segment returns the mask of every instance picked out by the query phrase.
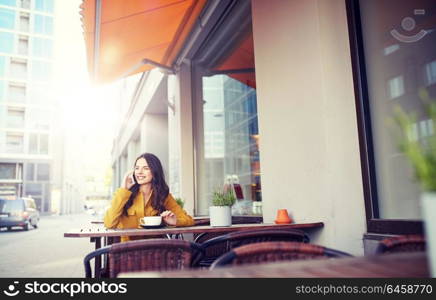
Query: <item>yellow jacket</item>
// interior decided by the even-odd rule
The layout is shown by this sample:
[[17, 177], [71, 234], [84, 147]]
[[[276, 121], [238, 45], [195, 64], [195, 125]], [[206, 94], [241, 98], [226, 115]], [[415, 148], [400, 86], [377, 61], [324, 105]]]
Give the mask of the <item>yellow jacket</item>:
[[[158, 211], [151, 206], [151, 200], [144, 205], [145, 202], [142, 193], [139, 192], [134, 200], [132, 206], [127, 211], [127, 216], [123, 214], [123, 207], [127, 202], [131, 194], [130, 190], [123, 188], [119, 188], [115, 193], [111, 206], [107, 211], [104, 220], [105, 227], [110, 228], [124, 229], [129, 228], [140, 228], [139, 223], [139, 219], [145, 216], [153, 216], [158, 215]], [[194, 221], [177, 203], [170, 193], [165, 200], [164, 205], [165, 209], [173, 212], [177, 218], [176, 226], [190, 226], [194, 225]], [[143, 238], [145, 237], [130, 237], [127, 236], [121, 237], [121, 241], [125, 241], [133, 239]]]

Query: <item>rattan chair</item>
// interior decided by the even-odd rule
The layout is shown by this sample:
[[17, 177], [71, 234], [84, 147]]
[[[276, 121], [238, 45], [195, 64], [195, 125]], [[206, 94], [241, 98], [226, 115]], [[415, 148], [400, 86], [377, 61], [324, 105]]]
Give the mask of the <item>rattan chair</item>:
[[[106, 254], [108, 255], [108, 272], [107, 276], [114, 279], [119, 273], [123, 272], [165, 270], [185, 269], [193, 267], [193, 262], [201, 260], [203, 249], [196, 244], [188, 241], [180, 240], [156, 239], [150, 239], [148, 240], [140, 240], [124, 242], [115, 244], [101, 248], [90, 253], [84, 258], [85, 274], [86, 278], [92, 278], [92, 272], [90, 262], [95, 256]], [[101, 277], [100, 270], [94, 270], [94, 277], [98, 278]]]
[[306, 233], [300, 230], [290, 229], [264, 229], [260, 230], [238, 231], [215, 237], [198, 244], [203, 248], [204, 255], [200, 261], [196, 265], [205, 268], [210, 266], [218, 257], [236, 247], [248, 244], [266, 241], [296, 241], [305, 243], [309, 242], [309, 238]]
[[376, 254], [388, 253], [407, 252], [426, 251], [426, 242], [424, 236], [420, 235], [400, 235], [402, 236], [397, 236], [384, 239], [380, 241], [376, 249]]
[[274, 241], [272, 242], [262, 242], [245, 245], [235, 248], [216, 259], [210, 267], [210, 269], [231, 265], [254, 264], [279, 261], [306, 260], [313, 259], [320, 259], [346, 257], [350, 257], [350, 254], [340, 251], [309, 243]]

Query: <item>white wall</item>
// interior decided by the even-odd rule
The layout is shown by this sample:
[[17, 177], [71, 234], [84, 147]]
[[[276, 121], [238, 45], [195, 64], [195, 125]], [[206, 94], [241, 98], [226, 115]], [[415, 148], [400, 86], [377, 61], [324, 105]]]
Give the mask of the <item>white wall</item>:
[[168, 183], [168, 120], [167, 115], [157, 115], [145, 114], [143, 119], [141, 123], [141, 153], [147, 152], [155, 154], [161, 162], [166, 176], [166, 180]]
[[312, 237], [312, 242], [346, 251], [356, 255], [363, 254], [362, 236], [365, 231], [365, 215], [361, 174], [350, 54], [345, 6], [345, 0], [277, 0], [273, 1], [253, 0], [252, 7], [260, 140], [260, 150], [264, 221], [273, 222], [277, 209], [286, 207], [298, 222], [322, 221], [326, 226]]

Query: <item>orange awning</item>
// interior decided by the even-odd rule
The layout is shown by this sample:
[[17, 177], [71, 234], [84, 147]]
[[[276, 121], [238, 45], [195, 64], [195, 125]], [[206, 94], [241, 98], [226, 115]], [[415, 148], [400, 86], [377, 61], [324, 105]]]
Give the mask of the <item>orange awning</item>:
[[81, 12], [88, 60], [88, 69], [93, 80], [99, 83], [112, 81], [122, 77], [152, 69], [155, 65], [171, 68], [186, 38], [190, 32], [207, 0], [89, 0], [83, 0]]
[[250, 71], [245, 72], [232, 73], [232, 70], [255, 70], [254, 50], [253, 35], [251, 30], [247, 35], [239, 44], [230, 54], [215, 70], [218, 71], [224, 71], [228, 70], [229, 72], [227, 75], [251, 87], [256, 88], [255, 71]]

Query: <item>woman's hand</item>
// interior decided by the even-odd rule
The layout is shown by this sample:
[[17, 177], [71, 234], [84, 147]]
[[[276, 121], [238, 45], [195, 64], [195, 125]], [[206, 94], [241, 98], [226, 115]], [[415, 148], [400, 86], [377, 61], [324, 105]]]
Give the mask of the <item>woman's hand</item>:
[[129, 190], [135, 183], [133, 177], [133, 173], [134, 172], [130, 171], [126, 173], [123, 181], [123, 185], [122, 187]]
[[162, 211], [161, 215], [163, 219], [164, 222], [168, 225], [172, 226], [176, 226], [177, 220], [176, 216], [172, 211], [168, 210], [167, 210], [163, 212]]

